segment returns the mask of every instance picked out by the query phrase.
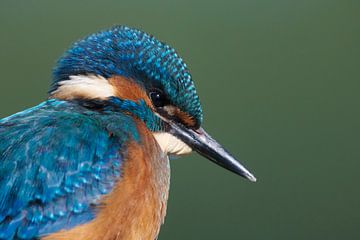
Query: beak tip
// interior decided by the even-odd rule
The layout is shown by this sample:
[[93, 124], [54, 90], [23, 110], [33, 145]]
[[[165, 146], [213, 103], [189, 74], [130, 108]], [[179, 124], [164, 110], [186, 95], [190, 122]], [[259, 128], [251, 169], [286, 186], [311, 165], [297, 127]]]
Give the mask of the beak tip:
[[252, 182], [255, 182], [253, 183], [257, 182], [257, 178], [250, 173], [246, 175], [246, 178]]
[[235, 173], [243, 177], [252, 182], [257, 182], [257, 178], [248, 170], [241, 164], [238, 162], [233, 162], [236, 167], [232, 169], [228, 169], [230, 170], [234, 170]]
[[249, 171], [241, 165], [241, 167], [240, 172], [238, 168], [237, 170], [239, 171], [235, 171], [235, 173], [250, 181], [255, 183], [256, 181], [257, 183], [257, 178]]

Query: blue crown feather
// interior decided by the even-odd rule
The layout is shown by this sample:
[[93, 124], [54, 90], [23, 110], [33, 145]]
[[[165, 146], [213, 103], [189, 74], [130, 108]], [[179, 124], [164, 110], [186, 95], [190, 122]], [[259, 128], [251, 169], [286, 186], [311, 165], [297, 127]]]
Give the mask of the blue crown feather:
[[57, 67], [54, 69], [52, 90], [56, 89], [60, 81], [67, 80], [72, 75], [83, 75], [92, 74], [110, 78], [117, 75], [134, 79], [139, 83], [147, 87], [151, 86], [161, 88], [173, 104], [194, 118], [197, 126], [201, 125], [203, 118], [200, 102], [190, 73], [186, 65], [173, 48], [149, 35], [139, 30], [123, 26], [117, 26], [107, 30], [91, 35], [75, 43], [64, 55], [58, 62]]

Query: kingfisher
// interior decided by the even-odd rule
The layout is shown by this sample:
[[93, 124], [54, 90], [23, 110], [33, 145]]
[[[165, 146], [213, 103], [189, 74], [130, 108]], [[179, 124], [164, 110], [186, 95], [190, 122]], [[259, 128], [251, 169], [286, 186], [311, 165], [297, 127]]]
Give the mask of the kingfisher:
[[194, 151], [224, 168], [255, 182], [254, 176], [202, 128], [203, 116], [201, 105], [188, 67], [173, 48], [143, 31], [125, 26], [116, 26], [88, 36], [74, 43], [58, 61], [54, 69], [48, 99], [36, 106], [0, 120], [0, 239], [87, 240], [153, 240], [157, 238], [166, 213], [170, 178], [169, 157], [183, 155]]

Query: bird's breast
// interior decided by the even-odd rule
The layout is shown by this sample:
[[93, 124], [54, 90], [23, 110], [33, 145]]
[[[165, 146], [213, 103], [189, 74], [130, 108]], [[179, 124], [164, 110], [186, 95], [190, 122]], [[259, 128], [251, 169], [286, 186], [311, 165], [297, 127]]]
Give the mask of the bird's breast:
[[130, 141], [127, 147], [126, 159], [122, 168], [122, 176], [111, 193], [103, 198], [101, 207], [98, 210], [97, 217], [89, 223], [82, 225], [70, 230], [50, 235], [43, 239], [50, 240], [60, 239], [103, 240], [123, 239], [130, 240], [153, 240], [157, 238], [160, 228], [165, 216], [169, 189], [170, 177], [170, 171], [168, 157], [161, 150], [152, 134], [141, 121], [137, 123], [138, 130], [141, 137], [140, 142]]

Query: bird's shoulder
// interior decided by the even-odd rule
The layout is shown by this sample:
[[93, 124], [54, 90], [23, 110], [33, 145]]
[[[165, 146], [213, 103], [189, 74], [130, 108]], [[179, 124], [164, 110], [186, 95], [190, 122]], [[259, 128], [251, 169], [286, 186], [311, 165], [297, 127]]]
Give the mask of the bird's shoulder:
[[87, 222], [94, 218], [96, 207], [102, 195], [109, 193], [120, 176], [121, 168], [126, 150], [126, 144], [130, 141], [139, 141], [139, 135], [136, 124], [133, 118], [123, 113], [104, 114], [97, 111], [85, 108], [75, 103], [56, 100], [49, 100], [35, 107], [0, 120], [0, 239], [11, 239], [15, 237], [28, 239]]

